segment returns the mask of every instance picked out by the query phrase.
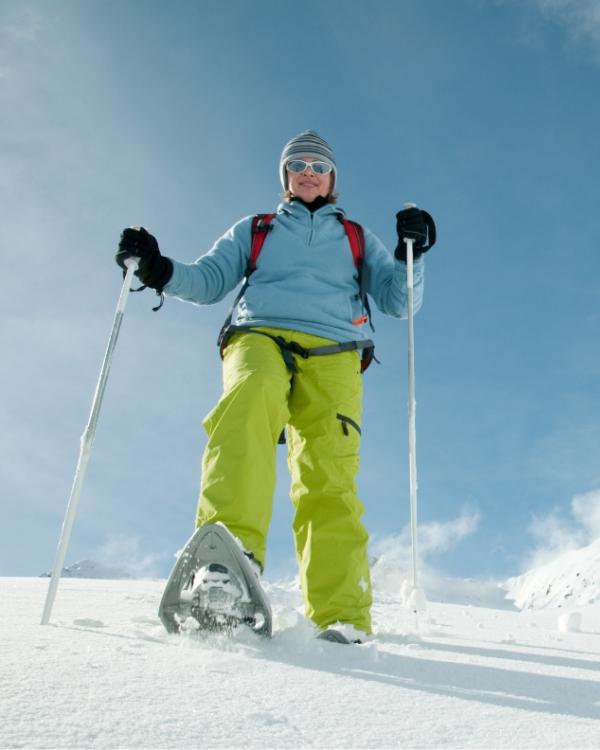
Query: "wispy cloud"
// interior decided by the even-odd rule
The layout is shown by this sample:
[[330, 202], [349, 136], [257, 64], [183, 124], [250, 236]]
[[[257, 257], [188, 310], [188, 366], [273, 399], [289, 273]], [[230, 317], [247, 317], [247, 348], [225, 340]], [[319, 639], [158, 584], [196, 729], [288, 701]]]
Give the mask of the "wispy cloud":
[[[375, 585], [386, 590], [398, 588], [402, 580], [410, 577], [412, 566], [412, 546], [410, 526], [406, 526], [399, 535], [387, 537], [373, 542], [372, 551], [374, 557], [373, 576]], [[427, 569], [426, 560], [431, 557], [448, 551], [454, 548], [477, 530], [480, 519], [479, 513], [464, 510], [457, 518], [444, 522], [434, 522], [420, 525], [418, 529], [418, 538], [419, 564], [429, 577], [433, 574]]]
[[427, 524], [420, 530], [419, 535], [420, 548], [423, 554], [427, 555], [445, 552], [460, 544], [464, 539], [475, 532], [481, 519], [478, 513], [465, 513], [450, 522], [434, 522]]
[[[420, 525], [418, 529], [418, 545], [420, 554], [424, 557], [446, 552], [461, 543], [463, 539], [476, 531], [480, 520], [480, 515], [476, 512], [463, 511], [460, 516], [452, 520], [443, 522], [436, 521]], [[411, 531], [408, 524], [399, 535], [385, 538], [375, 542], [373, 551], [377, 555], [386, 554], [393, 550], [401, 550], [401, 554], [408, 560], [411, 554]]]
[[158, 576], [161, 565], [165, 561], [161, 555], [143, 552], [140, 538], [136, 536], [118, 535], [109, 539], [103, 544], [95, 555], [102, 564], [123, 570], [137, 578], [149, 578]]
[[596, 539], [600, 537], [600, 488], [592, 491], [574, 496], [570, 505], [570, 513], [566, 515], [555, 509], [546, 515], [542, 516], [535, 516], [530, 524], [529, 531], [537, 543], [533, 550], [527, 557], [523, 567], [527, 570], [546, 564], [565, 552], [586, 546]]
[[600, 537], [600, 488], [584, 494], [574, 496], [571, 505], [573, 516], [581, 525], [587, 537], [588, 543]]
[[596, 0], [533, 0], [536, 6], [547, 19], [558, 24], [564, 28], [569, 38], [576, 43], [584, 43], [592, 45], [595, 58], [600, 64], [600, 3]]
[[2, 35], [5, 41], [11, 39], [20, 42], [35, 42], [43, 29], [44, 25], [44, 19], [37, 9], [27, 3], [23, 3], [7, 9], [4, 19]]

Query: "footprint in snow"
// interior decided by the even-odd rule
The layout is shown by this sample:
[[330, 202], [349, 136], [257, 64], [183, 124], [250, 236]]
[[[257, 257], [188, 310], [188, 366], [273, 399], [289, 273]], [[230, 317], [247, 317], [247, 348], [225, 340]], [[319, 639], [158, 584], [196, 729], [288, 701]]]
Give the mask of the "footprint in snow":
[[287, 724], [289, 723], [287, 718], [279, 716], [276, 716], [267, 712], [256, 712], [248, 715], [247, 718], [262, 724], [268, 725]]
[[90, 619], [77, 619], [73, 621], [73, 624], [79, 627], [94, 628], [103, 628], [108, 626], [101, 621]]

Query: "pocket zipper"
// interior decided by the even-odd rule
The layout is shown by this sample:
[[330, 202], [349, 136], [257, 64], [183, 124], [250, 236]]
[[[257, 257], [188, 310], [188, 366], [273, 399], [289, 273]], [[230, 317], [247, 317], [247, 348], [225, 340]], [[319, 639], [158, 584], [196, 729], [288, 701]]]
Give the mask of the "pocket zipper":
[[350, 418], [337, 412], [336, 418], [340, 421], [344, 435], [348, 436], [349, 434], [348, 425], [352, 426], [361, 436], [361, 429], [357, 422]]

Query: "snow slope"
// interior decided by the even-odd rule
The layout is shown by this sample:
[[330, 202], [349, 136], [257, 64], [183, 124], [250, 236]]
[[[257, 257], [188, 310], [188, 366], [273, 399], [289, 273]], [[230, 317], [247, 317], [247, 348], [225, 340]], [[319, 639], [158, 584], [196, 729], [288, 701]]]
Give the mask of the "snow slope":
[[0, 580], [0, 675], [0, 748], [232, 748], [596, 748], [600, 746], [600, 609], [591, 605], [583, 609], [582, 632], [557, 632], [556, 610], [514, 611], [451, 603], [432, 603], [418, 624], [392, 589], [378, 591], [374, 612], [377, 635], [364, 646], [342, 646], [314, 640], [310, 626], [299, 613], [300, 597], [294, 582], [266, 585], [275, 610], [276, 633], [270, 642], [242, 632], [233, 640], [221, 635], [197, 638], [166, 635], [156, 613], [164, 581], [111, 581], [68, 579], [61, 581], [50, 626], [38, 625], [48, 580], [4, 578]]
[[507, 593], [507, 597], [515, 602], [516, 606], [522, 609], [532, 608], [537, 609], [547, 607], [583, 606], [594, 603], [600, 603], [600, 538], [584, 548], [570, 550], [557, 557], [547, 564], [537, 567], [520, 576], [509, 579], [503, 586]]

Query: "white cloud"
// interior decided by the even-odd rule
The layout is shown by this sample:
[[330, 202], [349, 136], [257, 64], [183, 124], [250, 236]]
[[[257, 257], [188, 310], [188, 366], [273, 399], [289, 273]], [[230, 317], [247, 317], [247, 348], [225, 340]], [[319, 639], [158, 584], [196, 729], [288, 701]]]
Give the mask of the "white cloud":
[[116, 535], [104, 543], [96, 555], [102, 564], [124, 570], [136, 578], [151, 578], [159, 575], [160, 565], [164, 560], [160, 555], [143, 553], [140, 540], [137, 536]]
[[[373, 542], [371, 550], [375, 559], [372, 570], [374, 584], [378, 589], [388, 591], [399, 590], [402, 581], [409, 578], [412, 573], [412, 546], [410, 526], [406, 526], [399, 535], [387, 537]], [[436, 554], [446, 552], [460, 544], [465, 538], [473, 534], [479, 525], [480, 515], [475, 512], [464, 511], [456, 518], [446, 522], [435, 522], [419, 525], [418, 534], [419, 570], [431, 581], [436, 575], [426, 568], [425, 559]]]
[[593, 44], [598, 61], [600, 62], [600, 2], [596, 0], [534, 0], [535, 4], [546, 18], [563, 26], [569, 38], [578, 43], [584, 42]]
[[[474, 533], [478, 526], [480, 519], [480, 514], [463, 511], [460, 516], [452, 520], [444, 522], [435, 521], [425, 524], [420, 524], [418, 528], [418, 547], [420, 555], [424, 557], [445, 552], [457, 546], [466, 537]], [[375, 542], [373, 550], [376, 556], [390, 553], [396, 549], [401, 556], [410, 559], [412, 546], [410, 525], [407, 525], [398, 535], [384, 538]]]
[[581, 529], [574, 527], [570, 519], [566, 519], [556, 511], [554, 511], [545, 516], [535, 516], [529, 527], [529, 532], [537, 541], [535, 548], [529, 553], [525, 567], [528, 569], [545, 564], [568, 550], [585, 545], [584, 536]]
[[523, 569], [528, 570], [548, 563], [567, 551], [577, 549], [591, 544], [595, 539], [600, 538], [600, 489], [572, 497], [569, 516], [555, 509], [545, 516], [535, 516], [530, 524], [529, 531], [537, 541], [537, 545], [528, 556]]
[[453, 521], [445, 522], [434, 522], [424, 525], [419, 531], [419, 547], [423, 555], [442, 553], [449, 550], [461, 543], [463, 539], [475, 532], [478, 526], [480, 518], [478, 513], [464, 513]]
[[600, 537], [600, 488], [584, 494], [574, 496], [571, 505], [572, 513], [575, 518], [581, 525], [588, 538], [588, 543]]
[[38, 38], [44, 27], [44, 18], [35, 8], [28, 4], [22, 3], [11, 8], [4, 18], [3, 31], [3, 35], [5, 39], [14, 40], [18, 42], [35, 42]]

